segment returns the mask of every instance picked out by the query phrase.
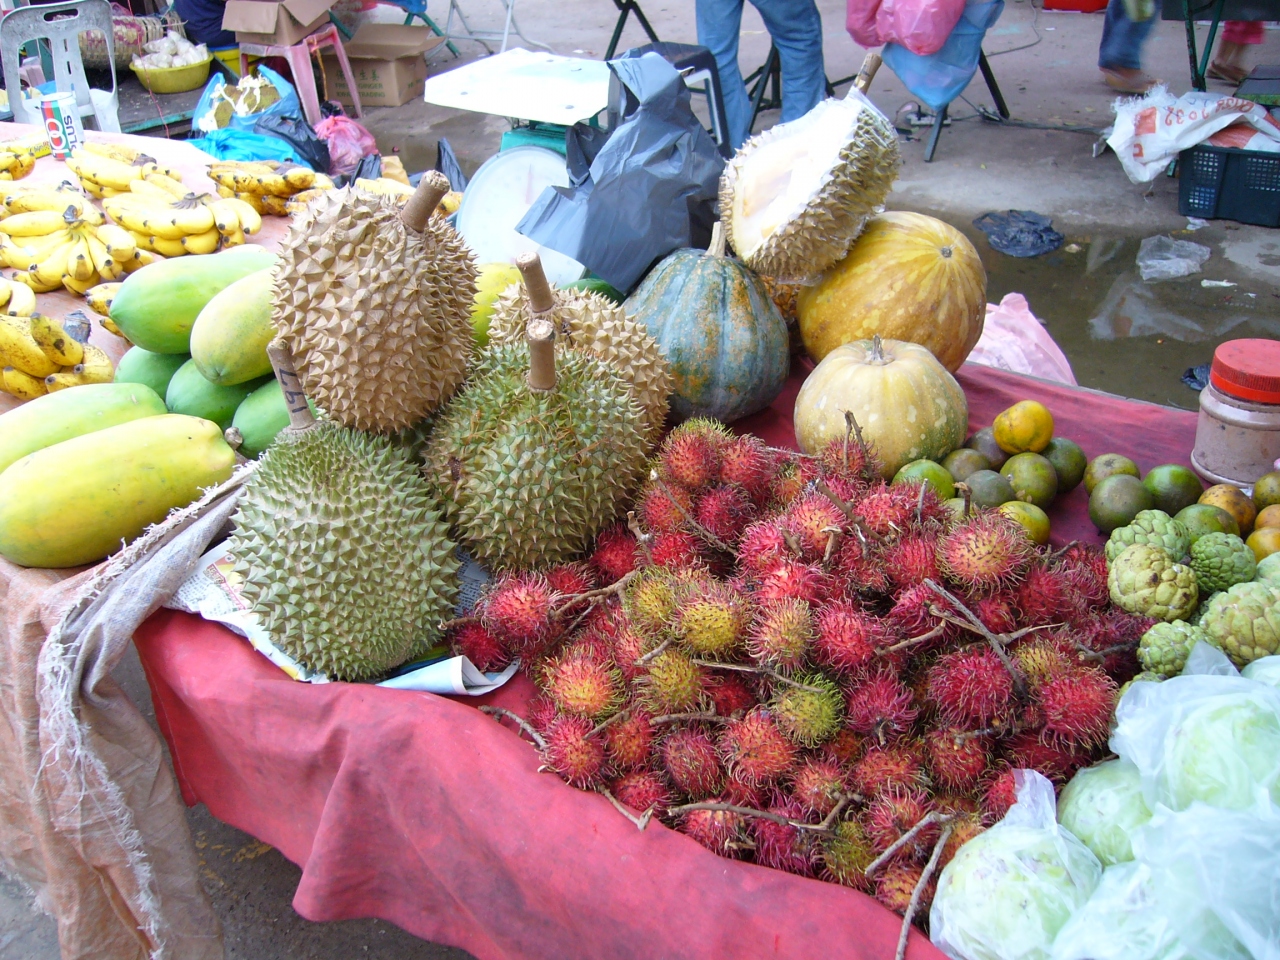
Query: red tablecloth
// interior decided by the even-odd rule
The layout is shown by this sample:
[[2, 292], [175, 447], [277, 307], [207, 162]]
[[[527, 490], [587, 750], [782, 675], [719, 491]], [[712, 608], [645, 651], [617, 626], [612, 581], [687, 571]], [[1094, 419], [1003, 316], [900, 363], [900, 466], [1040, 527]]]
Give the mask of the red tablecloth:
[[[293, 682], [226, 629], [185, 614], [163, 610], [150, 619], [135, 638], [180, 784], [188, 803], [204, 801], [215, 816], [273, 845], [304, 870], [293, 906], [313, 921], [379, 916], [429, 940], [461, 946], [484, 960], [492, 958], [680, 958], [833, 957], [884, 960], [892, 956], [901, 920], [858, 892], [714, 856], [692, 840], [655, 822], [642, 834], [601, 797], [569, 788], [552, 775], [537, 773], [538, 759], [529, 744], [473, 708], [486, 700], [519, 709], [532, 691], [522, 678], [489, 698], [460, 700], [353, 684], [308, 685]], [[1123, 451], [1146, 469], [1160, 462], [1185, 463], [1194, 439], [1195, 415], [971, 366], [961, 371], [975, 429], [1016, 400], [1035, 396], [1054, 411], [1060, 434], [1077, 440], [1089, 455]], [[780, 446], [793, 442], [789, 412], [801, 379], [798, 373], [773, 408], [740, 424]], [[1055, 541], [1098, 537], [1088, 522], [1083, 488], [1076, 490], [1052, 510]], [[940, 960], [942, 955], [917, 935], [908, 954], [911, 960]]]

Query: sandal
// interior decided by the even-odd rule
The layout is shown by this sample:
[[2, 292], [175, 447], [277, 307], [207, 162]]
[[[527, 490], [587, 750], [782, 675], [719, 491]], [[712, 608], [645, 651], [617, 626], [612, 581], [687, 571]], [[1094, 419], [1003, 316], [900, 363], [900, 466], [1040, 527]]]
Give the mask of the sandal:
[[1210, 65], [1206, 72], [1208, 78], [1224, 81], [1238, 86], [1249, 75], [1246, 70], [1233, 64], [1221, 63], [1215, 60]]
[[1122, 93], [1133, 94], [1145, 94], [1160, 81], [1136, 69], [1104, 67], [1100, 69], [1105, 83], [1110, 87]]

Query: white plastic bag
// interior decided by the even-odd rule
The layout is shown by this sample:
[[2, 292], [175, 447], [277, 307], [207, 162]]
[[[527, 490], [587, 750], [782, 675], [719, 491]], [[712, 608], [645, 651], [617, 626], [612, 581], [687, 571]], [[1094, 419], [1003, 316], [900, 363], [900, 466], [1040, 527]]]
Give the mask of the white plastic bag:
[[1178, 938], [1177, 932], [1156, 896], [1154, 880], [1150, 868], [1143, 864], [1128, 862], [1106, 867], [1092, 897], [1061, 929], [1053, 944], [1052, 960], [1190, 960], [1191, 956]]
[[1247, 665], [1242, 672], [1243, 677], [1275, 687], [1280, 688], [1280, 655], [1273, 655], [1256, 660]]
[[1158, 235], [1144, 238], [1141, 242], [1136, 261], [1142, 279], [1147, 282], [1174, 279], [1199, 272], [1203, 264], [1212, 255], [1209, 247], [1189, 241], [1175, 240], [1169, 236]]
[[1031, 312], [1026, 297], [1019, 293], [1008, 293], [997, 306], [988, 302], [982, 335], [967, 359], [972, 362], [1071, 385], [1077, 384], [1069, 361], [1036, 316]]
[[930, 936], [933, 943], [954, 960], [1048, 960], [1055, 936], [1070, 917], [1089, 899], [1102, 873], [1101, 863], [1080, 841], [1056, 823], [1053, 785], [1038, 772], [1022, 770], [1016, 772], [1017, 800], [1000, 823], [966, 843], [942, 871], [930, 913]]

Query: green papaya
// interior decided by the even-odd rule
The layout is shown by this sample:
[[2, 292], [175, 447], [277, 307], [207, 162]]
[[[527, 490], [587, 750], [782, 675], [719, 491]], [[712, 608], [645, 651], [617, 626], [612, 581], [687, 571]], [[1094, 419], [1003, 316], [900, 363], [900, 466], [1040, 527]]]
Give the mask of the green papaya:
[[[243, 440], [237, 452], [247, 458], [257, 458], [289, 423], [288, 411], [279, 382], [273, 379], [254, 390], [237, 408], [231, 426], [239, 432]], [[307, 400], [314, 415], [317, 411], [315, 404]]]
[[272, 269], [263, 269], [235, 281], [213, 296], [200, 312], [191, 330], [191, 356], [203, 376], [211, 382], [223, 385], [234, 385], [272, 373], [272, 366], [265, 347], [277, 333], [271, 322], [272, 304]]
[[273, 266], [276, 259], [275, 254], [256, 244], [244, 244], [216, 254], [177, 257], [153, 263], [129, 275], [118, 290], [110, 308], [110, 317], [126, 338], [135, 344], [156, 353], [181, 354], [190, 352], [190, 333], [197, 316], [213, 296], [233, 282], [251, 273]]
[[87, 384], [38, 397], [0, 416], [0, 472], [16, 461], [36, 451], [72, 438], [145, 417], [162, 415], [167, 413], [163, 399], [147, 386], [135, 383]]
[[161, 398], [165, 397], [170, 382], [175, 372], [190, 358], [185, 354], [161, 354], [152, 352], [133, 345], [121, 358], [116, 367], [114, 378], [115, 382], [142, 384], [151, 388]]
[[229, 386], [211, 383], [203, 377], [193, 360], [187, 360], [175, 373], [169, 384], [165, 399], [170, 412], [210, 420], [224, 430], [230, 426], [237, 408], [251, 392], [265, 382], [265, 378]]

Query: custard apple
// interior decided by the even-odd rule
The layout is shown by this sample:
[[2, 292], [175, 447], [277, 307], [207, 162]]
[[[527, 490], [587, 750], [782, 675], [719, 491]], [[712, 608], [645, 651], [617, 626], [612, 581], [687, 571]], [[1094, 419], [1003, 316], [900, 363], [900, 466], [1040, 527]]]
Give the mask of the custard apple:
[[1201, 624], [1209, 642], [1221, 648], [1239, 668], [1259, 658], [1280, 653], [1280, 588], [1255, 581], [1236, 585], [1215, 597], [1208, 605]]
[[1254, 578], [1257, 566], [1253, 552], [1240, 537], [1222, 532], [1212, 532], [1200, 537], [1190, 548], [1190, 566], [1195, 571], [1200, 589], [1206, 592], [1225, 590], [1238, 583], [1246, 582]]
[[1200, 626], [1203, 618], [1208, 608], [1209, 602], [1214, 598], [1220, 595], [1224, 591], [1215, 591], [1206, 595], [1202, 593], [1200, 604], [1193, 614], [1187, 618], [1187, 622], [1194, 626]]
[[1127, 612], [1164, 621], [1185, 619], [1195, 611], [1199, 596], [1195, 575], [1190, 567], [1175, 562], [1160, 548], [1143, 544], [1134, 544], [1121, 551], [1112, 562], [1108, 577], [1109, 590], [1112, 601]]
[[1133, 684], [1143, 682], [1161, 682], [1166, 679], [1163, 675], [1148, 671], [1142, 671], [1120, 687], [1117, 696], [1117, 702], [1122, 699]]
[[1257, 563], [1255, 575], [1255, 580], [1266, 583], [1272, 586], [1280, 587], [1280, 553], [1273, 553]]
[[1164, 678], [1176, 676], [1181, 673], [1192, 648], [1197, 641], [1208, 640], [1201, 627], [1191, 625], [1183, 621], [1157, 623], [1141, 637], [1138, 650], [1138, 658], [1146, 672], [1157, 674]]
[[1163, 511], [1153, 509], [1139, 512], [1130, 524], [1116, 529], [1111, 533], [1105, 548], [1105, 555], [1108, 562], [1113, 562], [1122, 551], [1135, 544], [1145, 544], [1161, 548], [1173, 561], [1179, 561], [1186, 555], [1190, 545], [1190, 535], [1185, 525]]

